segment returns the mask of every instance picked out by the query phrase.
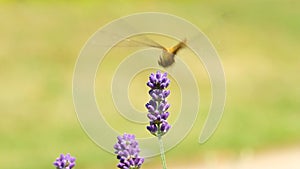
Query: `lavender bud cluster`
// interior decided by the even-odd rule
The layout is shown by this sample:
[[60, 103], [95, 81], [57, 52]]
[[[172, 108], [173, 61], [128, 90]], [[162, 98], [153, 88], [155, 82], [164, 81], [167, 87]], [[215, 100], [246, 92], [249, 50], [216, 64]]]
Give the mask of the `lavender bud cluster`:
[[152, 134], [156, 136], [161, 136], [167, 133], [171, 126], [168, 124], [167, 119], [169, 115], [168, 109], [170, 105], [166, 100], [170, 93], [170, 90], [164, 90], [169, 86], [170, 82], [170, 81], [167, 77], [167, 73], [162, 73], [158, 71], [157, 70], [156, 74], [151, 73], [149, 77], [149, 81], [147, 82], [147, 86], [150, 87], [149, 94], [151, 96], [151, 100], [145, 105], [148, 110], [147, 118], [148, 117], [150, 121], [150, 123], [148, 127], [147, 125], [147, 130]]
[[143, 163], [144, 162], [144, 158], [141, 158], [139, 155], [140, 150], [137, 142], [134, 135], [128, 134], [125, 133], [123, 136], [119, 136], [117, 137], [118, 141], [114, 146], [115, 152], [116, 155], [117, 153], [117, 159], [121, 160], [117, 166], [117, 167], [121, 169], [139, 169]]
[[72, 169], [75, 165], [75, 160], [77, 160], [73, 157], [68, 153], [69, 154], [63, 155], [65, 154], [61, 154], [57, 159], [56, 157], [56, 161], [52, 164], [57, 168], [55, 169]]

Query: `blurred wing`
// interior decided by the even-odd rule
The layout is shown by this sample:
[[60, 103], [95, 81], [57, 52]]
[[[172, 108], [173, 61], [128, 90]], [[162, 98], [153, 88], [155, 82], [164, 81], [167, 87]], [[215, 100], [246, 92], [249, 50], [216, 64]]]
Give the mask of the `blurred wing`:
[[166, 48], [161, 45], [157, 42], [144, 35], [143, 36], [139, 36], [125, 39], [125, 40], [118, 45], [115, 46], [121, 47], [123, 46], [126, 47], [151, 47], [156, 48], [163, 49], [165, 50]]
[[[106, 37], [109, 37], [109, 40], [119, 40], [121, 41], [112, 47], [150, 47], [162, 49], [166, 50], [166, 48], [162, 46], [162, 45], [155, 41], [145, 35], [139, 35], [128, 38], [124, 38], [124, 36], [119, 35], [116, 33], [111, 32], [102, 30], [102, 33], [106, 35]], [[105, 42], [103, 43], [100, 41], [97, 43], [102, 46], [106, 46], [106, 44]]]

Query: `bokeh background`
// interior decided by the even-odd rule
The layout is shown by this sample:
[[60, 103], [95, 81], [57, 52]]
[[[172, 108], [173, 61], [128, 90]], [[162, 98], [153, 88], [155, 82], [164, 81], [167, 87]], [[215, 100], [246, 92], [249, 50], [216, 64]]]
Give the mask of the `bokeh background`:
[[[53, 168], [52, 163], [59, 154], [68, 152], [77, 157], [77, 168], [85, 169], [108, 168], [116, 168], [117, 161], [115, 156], [102, 150], [90, 140], [81, 128], [74, 109], [72, 97], [72, 76], [77, 57], [81, 49], [87, 40], [94, 32], [107, 23], [117, 18], [137, 12], [165, 12], [185, 18], [200, 28], [210, 39], [218, 51], [224, 67], [227, 83], [227, 100], [223, 118], [216, 132], [209, 141], [201, 145], [197, 142], [200, 130], [205, 120], [210, 103], [208, 78], [198, 74], [200, 86], [204, 97], [195, 126], [183, 142], [167, 153], [167, 160], [170, 165], [197, 163], [216, 158], [237, 158], [242, 154], [299, 145], [300, 137], [300, 75], [300, 1], [294, 0], [254, 0], [240, 1], [234, 0], [218, 1], [214, 0], [160, 1], [82, 1], [78, 0], [72, 1], [7, 0], [0, 2], [0, 118], [0, 168], [16, 169]], [[159, 168], [160, 162], [159, 156], [148, 160], [143, 168]], [[114, 121], [115, 126], [121, 133], [124, 124]], [[130, 93], [135, 91], [133, 86]]]

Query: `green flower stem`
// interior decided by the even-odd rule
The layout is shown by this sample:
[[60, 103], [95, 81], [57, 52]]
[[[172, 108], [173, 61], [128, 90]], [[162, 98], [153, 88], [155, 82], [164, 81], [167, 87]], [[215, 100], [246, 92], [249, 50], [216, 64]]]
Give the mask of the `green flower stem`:
[[161, 139], [161, 134], [158, 134], [158, 138], [160, 149], [161, 158], [162, 162], [163, 169], [167, 169], [165, 155], [163, 144], [162, 137]]

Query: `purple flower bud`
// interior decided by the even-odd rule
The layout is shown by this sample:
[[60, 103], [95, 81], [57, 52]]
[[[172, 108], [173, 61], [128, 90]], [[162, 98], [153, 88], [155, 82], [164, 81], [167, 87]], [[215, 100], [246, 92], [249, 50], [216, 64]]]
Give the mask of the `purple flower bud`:
[[148, 86], [151, 88], [154, 88], [154, 86], [155, 88], [154, 83], [148, 82], [147, 85]]
[[151, 100], [150, 99], [149, 103], [148, 103], [145, 105], [148, 110], [148, 112], [152, 112], [153, 113], [156, 109], [157, 107], [157, 103], [155, 101]]
[[149, 81], [152, 83], [157, 83], [157, 81], [153, 73], [152, 72], [149, 78]]
[[167, 74], [166, 71], [163, 75], [164, 78], [167, 78]]
[[151, 125], [150, 123], [150, 126], [147, 126], [148, 131], [153, 134], [154, 134], [154, 136], [157, 131], [157, 126], [153, 124]]
[[163, 120], [166, 120], [168, 118], [169, 114], [169, 112], [164, 112], [166, 113], [163, 113], [161, 117], [162, 117]]
[[160, 129], [162, 133], [165, 133], [169, 130], [171, 126], [165, 121], [161, 124], [161, 128]]
[[167, 111], [170, 106], [170, 104], [166, 103], [163, 108], [164, 113], [166, 111]]
[[148, 113], [147, 116], [151, 121], [155, 121], [157, 118], [158, 117], [150, 113]]
[[161, 74], [158, 70], [156, 74], [153, 74], [153, 73], [149, 76], [149, 80], [147, 84], [150, 88], [155, 89], [163, 89], [167, 87], [168, 87], [168, 86], [170, 82], [170, 81], [167, 77], [167, 73]]
[[166, 90], [164, 91], [163, 92], [163, 97], [166, 98], [169, 96], [170, 92], [170, 90]]
[[68, 152], [66, 155], [62, 154], [59, 156], [53, 164], [57, 169], [72, 169], [75, 165], [75, 159], [76, 161], [75, 157], [72, 157]]
[[117, 138], [118, 142], [114, 145], [115, 153], [116, 155], [117, 153], [117, 159], [121, 160], [117, 166], [117, 167], [121, 169], [130, 169], [132, 168], [139, 169], [144, 161], [144, 159], [140, 157], [139, 157], [138, 153], [139, 155], [140, 150], [138, 146], [138, 142], [135, 140], [135, 136], [130, 134], [126, 134], [126, 133], [122, 135], [124, 136], [118, 136]]
[[162, 76], [160, 72], [158, 70], [156, 74], [156, 79], [160, 80], [161, 76]]

